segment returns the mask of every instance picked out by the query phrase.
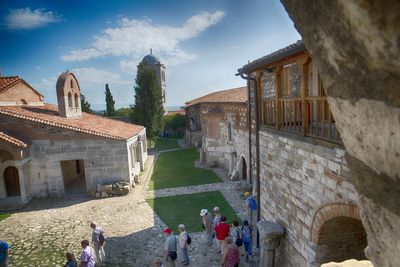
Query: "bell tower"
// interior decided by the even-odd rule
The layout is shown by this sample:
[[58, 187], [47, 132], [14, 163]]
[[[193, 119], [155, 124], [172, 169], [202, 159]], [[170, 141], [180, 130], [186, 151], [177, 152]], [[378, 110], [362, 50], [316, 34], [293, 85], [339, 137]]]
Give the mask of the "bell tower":
[[73, 73], [68, 71], [60, 74], [57, 81], [56, 87], [58, 104], [59, 112], [60, 116], [68, 118], [76, 118], [82, 116], [81, 104], [80, 95], [80, 89], [78, 81]]

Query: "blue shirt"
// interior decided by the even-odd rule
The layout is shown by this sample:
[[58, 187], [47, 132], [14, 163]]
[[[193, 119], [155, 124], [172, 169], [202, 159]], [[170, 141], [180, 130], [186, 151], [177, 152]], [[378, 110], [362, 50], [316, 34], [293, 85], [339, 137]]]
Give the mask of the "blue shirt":
[[4, 261], [6, 260], [8, 256], [7, 251], [9, 248], [9, 246], [7, 242], [3, 241], [0, 240], [0, 263], [6, 262]]

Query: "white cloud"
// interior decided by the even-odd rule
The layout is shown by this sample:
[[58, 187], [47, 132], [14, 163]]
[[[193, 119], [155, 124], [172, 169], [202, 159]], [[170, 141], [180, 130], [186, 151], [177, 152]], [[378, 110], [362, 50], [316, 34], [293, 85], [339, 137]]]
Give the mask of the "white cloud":
[[[128, 106], [134, 102], [133, 93], [133, 80], [127, 80], [119, 74], [105, 70], [97, 69], [93, 67], [86, 67], [82, 68], [77, 68], [69, 70], [76, 75], [82, 92], [92, 105], [104, 105], [104, 96], [105, 84], [108, 83], [114, 97], [117, 101], [118, 105]], [[38, 83], [33, 84], [34, 88], [40, 91], [45, 97], [45, 102], [57, 103], [56, 90], [56, 84], [58, 75], [43, 79]]]
[[117, 22], [118, 26], [114, 28], [106, 28], [99, 34], [93, 37], [94, 40], [89, 48], [83, 49], [79, 48], [71, 50], [68, 54], [62, 55], [61, 59], [65, 61], [81, 61], [106, 56], [129, 56], [131, 60], [120, 62], [122, 69], [127, 70], [135, 69], [138, 62], [141, 57], [148, 52], [150, 47], [166, 63], [175, 65], [196, 59], [196, 55], [184, 51], [180, 48], [179, 43], [184, 40], [196, 37], [209, 27], [219, 22], [224, 17], [224, 12], [218, 11], [213, 13], [203, 12], [190, 18], [180, 27], [173, 27], [154, 24], [150, 19], [137, 20], [124, 17], [120, 18]]
[[37, 28], [45, 25], [59, 21], [60, 17], [52, 11], [47, 11], [44, 9], [36, 9], [32, 10], [28, 7], [29, 8], [13, 9], [9, 9], [9, 14], [5, 16], [4, 21], [6, 26], [10, 29], [18, 30], [31, 29]]

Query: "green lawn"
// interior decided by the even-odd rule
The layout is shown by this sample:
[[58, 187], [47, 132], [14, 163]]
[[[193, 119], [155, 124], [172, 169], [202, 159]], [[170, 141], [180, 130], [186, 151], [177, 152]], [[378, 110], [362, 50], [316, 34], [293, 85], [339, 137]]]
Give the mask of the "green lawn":
[[13, 214], [0, 214], [0, 221], [1, 221], [11, 216]]
[[178, 233], [178, 225], [182, 223], [185, 225], [188, 232], [202, 232], [202, 223], [200, 215], [200, 210], [204, 208], [208, 209], [210, 213], [215, 206], [220, 207], [222, 215], [226, 216], [229, 224], [234, 220], [238, 220], [240, 223], [240, 219], [236, 213], [223, 196], [221, 192], [217, 191], [211, 191], [213, 192], [208, 192], [176, 196], [155, 198], [156, 199], [147, 199], [148, 203], [158, 215], [168, 226], [172, 228], [175, 233]]
[[177, 142], [177, 139], [169, 138], [163, 138], [157, 137], [155, 141], [155, 149], [159, 151], [163, 150], [174, 149], [179, 148], [180, 147]]
[[173, 151], [161, 153], [156, 162], [150, 184], [150, 189], [158, 189], [180, 187], [205, 184], [222, 182], [222, 180], [211, 170], [194, 167], [194, 161], [199, 158], [199, 152], [195, 149], [183, 149], [181, 150]]

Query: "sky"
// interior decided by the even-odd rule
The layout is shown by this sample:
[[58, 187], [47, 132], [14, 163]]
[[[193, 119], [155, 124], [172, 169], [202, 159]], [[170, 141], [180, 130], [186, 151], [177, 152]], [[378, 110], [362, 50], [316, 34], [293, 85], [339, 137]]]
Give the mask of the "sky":
[[237, 69], [254, 60], [297, 41], [301, 38], [281, 3], [276, 0], [170, 0], [135, 1], [131, 0], [95, 1], [26, 1], [20, 0], [16, 1], [2, 0], [0, 4], [0, 70], [2, 76], [20, 76], [45, 96], [45, 102], [56, 104], [56, 83], [58, 75], [62, 72], [68, 70], [76, 74], [82, 92], [93, 108], [99, 110], [105, 108], [105, 84], [108, 83], [115, 100], [117, 108], [126, 107], [134, 103], [134, 89], [137, 66], [144, 56], [150, 53], [150, 48], [166, 67], [167, 97], [167, 106], [181, 106], [192, 99], [212, 92], [246, 85], [245, 81], [235, 75]]

